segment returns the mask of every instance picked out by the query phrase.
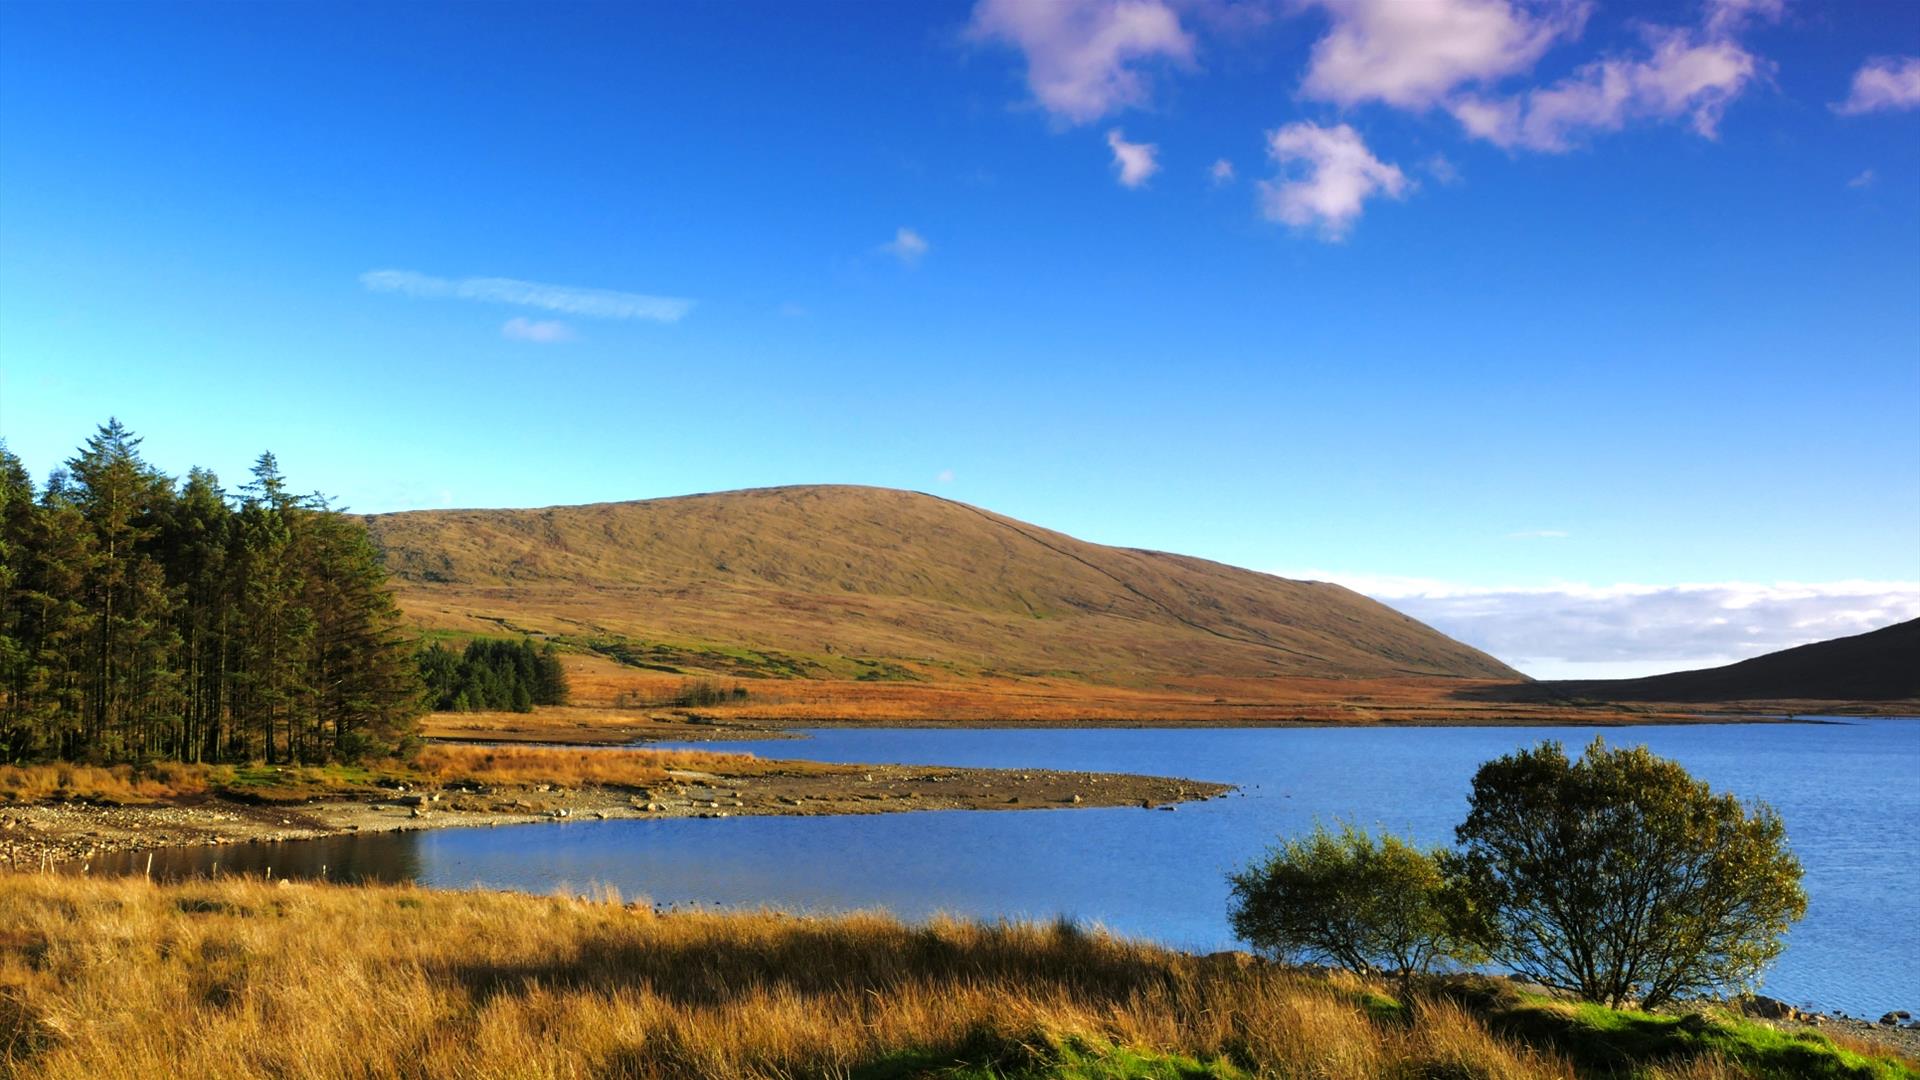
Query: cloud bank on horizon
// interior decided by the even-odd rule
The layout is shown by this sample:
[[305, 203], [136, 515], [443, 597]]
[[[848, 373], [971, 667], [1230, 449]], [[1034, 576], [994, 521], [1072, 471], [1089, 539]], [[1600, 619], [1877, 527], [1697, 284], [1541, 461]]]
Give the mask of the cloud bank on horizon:
[[1920, 581], [1732, 582], [1667, 585], [1621, 584], [1602, 586], [1569, 583], [1538, 587], [1469, 586], [1418, 578], [1312, 570], [1283, 576], [1335, 582], [1379, 600], [1458, 639], [1490, 653], [1533, 677], [1549, 679], [1627, 678], [1722, 665], [1805, 644], [1858, 634], [1920, 617]]
[[[1336, 118], [1295, 120], [1268, 131], [1269, 150], [1282, 174], [1256, 188], [1260, 216], [1331, 242], [1345, 240], [1371, 200], [1404, 198], [1414, 186], [1401, 167], [1376, 155], [1355, 119], [1366, 106], [1451, 119], [1458, 133], [1512, 152], [1565, 153], [1635, 125], [1683, 123], [1702, 139], [1714, 140], [1725, 111], [1772, 74], [1775, 65], [1743, 42], [1749, 31], [1784, 19], [1787, 0], [1703, 0], [1691, 20], [1635, 23], [1638, 46], [1594, 55], [1557, 80], [1536, 79], [1534, 70], [1552, 51], [1577, 47], [1596, 9], [1589, 0], [1247, 0], [977, 0], [965, 36], [975, 44], [1007, 46], [1022, 55], [1031, 100], [1063, 131], [1153, 104], [1156, 84], [1204, 76], [1206, 35], [1236, 33], [1271, 22], [1318, 16], [1325, 20], [1296, 86], [1298, 99], [1337, 108]], [[1920, 107], [1920, 57], [1865, 58], [1845, 99], [1831, 106], [1841, 116]], [[1158, 146], [1122, 143], [1117, 127], [1107, 133], [1121, 185], [1136, 188], [1159, 167]], [[1218, 157], [1210, 174], [1217, 185], [1233, 175]]]

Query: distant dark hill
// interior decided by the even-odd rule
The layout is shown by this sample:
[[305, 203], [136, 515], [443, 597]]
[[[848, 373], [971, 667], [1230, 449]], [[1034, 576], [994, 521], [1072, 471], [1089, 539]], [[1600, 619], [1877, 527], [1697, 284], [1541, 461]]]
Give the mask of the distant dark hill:
[[395, 576], [404, 609], [421, 625], [498, 632], [502, 626], [666, 644], [721, 659], [751, 650], [749, 660], [785, 674], [824, 677], [959, 679], [994, 673], [1141, 686], [1179, 676], [1519, 679], [1504, 663], [1373, 600], [1334, 584], [1290, 580], [1182, 555], [1093, 544], [951, 500], [906, 491], [848, 486], [805, 486], [545, 509], [420, 511], [369, 517], [366, 524]]
[[1474, 696], [1514, 701], [1545, 701], [1579, 699], [1611, 701], [1698, 703], [1740, 701], [1808, 700], [1869, 702], [1920, 699], [1920, 618], [1867, 633], [1792, 648], [1720, 667], [1627, 680], [1549, 681], [1480, 689]]

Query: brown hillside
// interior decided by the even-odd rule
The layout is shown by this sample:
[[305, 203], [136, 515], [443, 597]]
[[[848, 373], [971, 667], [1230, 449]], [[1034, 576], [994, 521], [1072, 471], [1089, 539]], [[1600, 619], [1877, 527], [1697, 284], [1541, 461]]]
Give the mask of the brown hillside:
[[402, 605], [416, 622], [432, 628], [497, 632], [503, 627], [622, 642], [627, 662], [673, 669], [851, 679], [943, 682], [997, 677], [1060, 679], [1116, 686], [1147, 686], [1194, 678], [1385, 678], [1411, 675], [1510, 680], [1519, 676], [1507, 666], [1373, 600], [1333, 584], [1288, 580], [1190, 557], [1097, 545], [932, 495], [865, 487], [807, 486], [533, 510], [422, 511], [369, 517], [366, 521], [398, 581]]

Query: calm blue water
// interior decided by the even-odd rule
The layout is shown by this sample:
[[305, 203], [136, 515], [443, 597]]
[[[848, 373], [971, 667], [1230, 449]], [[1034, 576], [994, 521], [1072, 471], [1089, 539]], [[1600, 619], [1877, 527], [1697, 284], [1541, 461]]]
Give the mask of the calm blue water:
[[[434, 831], [180, 852], [156, 871], [201, 872], [212, 858], [233, 871], [274, 864], [279, 874], [319, 872], [338, 878], [412, 879], [431, 885], [551, 889], [605, 885], [659, 902], [825, 909], [884, 907], [910, 919], [941, 911], [980, 916], [1070, 916], [1191, 950], [1234, 948], [1226, 922], [1226, 872], [1256, 856], [1273, 837], [1338, 817], [1443, 844], [1463, 815], [1471, 775], [1480, 762], [1548, 737], [1579, 748], [1597, 732], [1579, 728], [1364, 729], [895, 730], [823, 729], [809, 739], [727, 745], [767, 756], [829, 761], [1049, 768], [1164, 774], [1236, 783], [1240, 794], [1167, 812], [1131, 808], [1006, 812], [935, 811], [873, 816], [590, 822]], [[1798, 1005], [1870, 1015], [1920, 1004], [1920, 721], [1867, 720], [1825, 724], [1691, 726], [1608, 730], [1612, 743], [1645, 743], [1721, 789], [1771, 803], [1785, 818], [1793, 847], [1805, 865], [1810, 906], [1764, 990]]]

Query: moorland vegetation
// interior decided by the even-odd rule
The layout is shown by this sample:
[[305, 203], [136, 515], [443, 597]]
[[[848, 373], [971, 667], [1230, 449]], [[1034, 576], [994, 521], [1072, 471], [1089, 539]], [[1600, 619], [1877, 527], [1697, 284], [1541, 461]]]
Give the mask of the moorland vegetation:
[[1775, 1029], [1711, 1008], [1671, 1016], [1571, 1004], [1481, 977], [1423, 980], [1406, 989], [1348, 975], [1188, 955], [1064, 923], [902, 922], [877, 914], [801, 918], [773, 913], [667, 912], [617, 899], [225, 879], [180, 883], [16, 873], [0, 882], [0, 1070], [19, 1077], [142, 1080], [151, 1077], [614, 1077], [638, 1080], [788, 1080], [795, 1077], [1162, 1080], [1249, 1077], [1720, 1080], [1903, 1080], [1917, 1075], [1912, 1062], [1847, 1036]]

